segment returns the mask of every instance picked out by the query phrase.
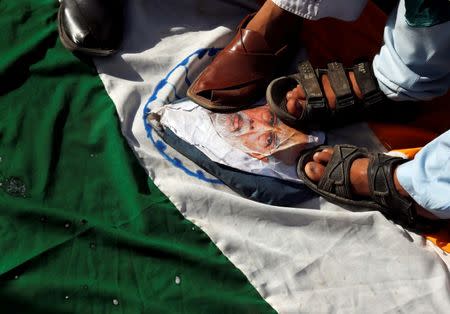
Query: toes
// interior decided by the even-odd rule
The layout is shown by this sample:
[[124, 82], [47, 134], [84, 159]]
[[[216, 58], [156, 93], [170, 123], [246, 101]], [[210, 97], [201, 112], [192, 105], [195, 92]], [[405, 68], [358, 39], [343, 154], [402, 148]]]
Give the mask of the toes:
[[303, 89], [300, 85], [297, 85], [292, 91], [292, 97], [303, 100], [307, 99], [305, 93]]
[[286, 107], [288, 112], [292, 115], [296, 117], [298, 117], [301, 115], [302, 111], [302, 106], [300, 102], [296, 99], [290, 98], [292, 99], [287, 100]]
[[297, 85], [296, 87], [288, 92], [287, 92], [286, 96], [287, 104], [286, 102], [287, 111], [291, 114], [296, 117], [299, 117], [302, 113], [305, 101], [305, 95], [304, 90], [299, 86], [301, 85]]
[[329, 147], [317, 152], [313, 156], [313, 161], [308, 162], [305, 166], [305, 172], [308, 178], [317, 183], [325, 173], [325, 168], [327, 164], [331, 159], [332, 155], [334, 151], [333, 148]]
[[296, 87], [291, 90], [287, 92], [286, 97], [287, 100], [293, 99], [298, 100], [305, 101], [306, 99], [305, 93], [303, 89], [300, 85], [297, 85]]
[[327, 148], [319, 152], [316, 152], [313, 156], [313, 160], [318, 163], [325, 165], [330, 161], [333, 153], [333, 149], [331, 148]]
[[308, 178], [315, 182], [318, 182], [323, 175], [325, 171], [325, 167], [321, 164], [316, 162], [308, 162], [305, 167], [305, 172]]

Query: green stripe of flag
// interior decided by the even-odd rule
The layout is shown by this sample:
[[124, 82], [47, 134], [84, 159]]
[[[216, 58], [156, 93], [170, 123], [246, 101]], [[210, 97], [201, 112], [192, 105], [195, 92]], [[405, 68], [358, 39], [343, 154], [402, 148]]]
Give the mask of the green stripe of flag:
[[58, 5], [56, 0], [0, 0], [0, 184], [0, 295], [2, 312], [31, 313], [98, 313], [115, 311], [125, 313], [265, 313], [274, 311], [259, 295], [240, 271], [223, 256], [207, 236], [184, 218], [148, 178], [122, 136], [115, 109], [92, 65], [79, 59], [64, 49], [57, 38], [56, 19]]

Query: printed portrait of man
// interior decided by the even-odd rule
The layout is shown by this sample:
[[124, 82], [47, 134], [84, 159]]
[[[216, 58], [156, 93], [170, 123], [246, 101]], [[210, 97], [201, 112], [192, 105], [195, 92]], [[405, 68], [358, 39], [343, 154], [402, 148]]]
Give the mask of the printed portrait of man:
[[234, 147], [239, 149], [256, 158], [266, 161], [271, 157], [275, 158], [288, 165], [295, 163], [301, 150], [305, 149], [308, 144], [318, 141], [314, 137], [301, 132], [286, 125], [277, 118], [270, 110], [268, 104], [234, 113], [218, 114], [220, 113], [210, 113], [211, 120], [217, 132], [223, 139]]

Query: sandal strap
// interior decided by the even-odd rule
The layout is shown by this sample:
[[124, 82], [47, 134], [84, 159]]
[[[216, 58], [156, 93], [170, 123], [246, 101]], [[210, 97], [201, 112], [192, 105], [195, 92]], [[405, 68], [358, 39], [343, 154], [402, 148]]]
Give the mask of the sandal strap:
[[[389, 213], [394, 217], [404, 218], [406, 217], [410, 225], [414, 224], [417, 217], [412, 201], [407, 198], [400, 195], [396, 189], [393, 178], [394, 167], [409, 160], [398, 157], [389, 156], [382, 153], [371, 154], [368, 168], [369, 188], [373, 200], [387, 209], [389, 209]], [[399, 210], [396, 212], [390, 212], [395, 210]]]
[[350, 169], [354, 160], [358, 158], [363, 158], [368, 156], [368, 152], [365, 148], [361, 148], [351, 145], [336, 145], [332, 156], [325, 169], [325, 173], [320, 180], [317, 186], [320, 189], [337, 195], [344, 198], [350, 199], [352, 198], [350, 177]]
[[[367, 62], [361, 62], [349, 68], [344, 68], [342, 63], [336, 62], [329, 63], [326, 69], [314, 69], [309, 61], [305, 61], [298, 64], [298, 73], [272, 81], [267, 90], [267, 99], [272, 108], [282, 120], [291, 126], [296, 127], [301, 127], [308, 126], [313, 127], [322, 126], [326, 123], [336, 121], [352, 121], [359, 116], [365, 115], [371, 112], [387, 99], [383, 92], [379, 88], [378, 83], [373, 73], [371, 63]], [[286, 107], [286, 92], [296, 86], [281, 80], [287, 80], [296, 82], [302, 86], [306, 96], [306, 103], [304, 108], [300, 117], [296, 117], [290, 114]], [[320, 77], [324, 74], [327, 74], [332, 88], [336, 97], [336, 107], [331, 109], [326, 98]], [[353, 71], [357, 83], [361, 91], [363, 99], [357, 99], [352, 89], [351, 83], [347, 75], [349, 71]], [[282, 88], [284, 92], [279, 92], [276, 88]]]
[[361, 62], [353, 66], [353, 70], [355, 77], [357, 83], [361, 91], [363, 98], [364, 105], [368, 109], [377, 104], [384, 102], [386, 98], [385, 94], [380, 90], [378, 83], [373, 73], [371, 63], [367, 62]]
[[309, 61], [305, 61], [298, 64], [298, 71], [297, 78], [305, 92], [307, 101], [305, 111], [304, 109], [302, 115], [298, 120], [305, 121], [319, 121], [326, 120], [331, 114], [326, 98], [325, 98], [320, 85], [318, 79], [317, 75]]
[[350, 86], [349, 80], [346, 74], [346, 72], [342, 64], [343, 63], [333, 62], [327, 65], [327, 72], [331, 87], [335, 93], [336, 99], [336, 110], [335, 108], [337, 114], [343, 114], [347, 113], [354, 112], [357, 107], [355, 98]]

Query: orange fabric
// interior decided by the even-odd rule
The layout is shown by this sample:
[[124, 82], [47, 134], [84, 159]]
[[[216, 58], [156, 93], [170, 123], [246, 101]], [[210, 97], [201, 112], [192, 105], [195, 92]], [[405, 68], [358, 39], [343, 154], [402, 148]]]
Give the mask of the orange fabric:
[[419, 146], [418, 148], [400, 149], [395, 150], [396, 152], [400, 152], [404, 157], [405, 158], [409, 159], [413, 159], [418, 152], [419, 152], [421, 148]]
[[375, 123], [370, 123], [371, 128], [377, 136], [381, 143], [385, 146], [387, 150], [393, 150], [402, 148], [407, 147], [416, 147], [423, 146], [427, 143], [433, 140], [437, 135], [437, 133], [426, 129], [416, 128], [412, 126], [391, 124]]
[[448, 230], [442, 230], [442, 231], [433, 235], [428, 235], [426, 236], [428, 240], [429, 240], [446, 252], [450, 254], [450, 234]]
[[[312, 65], [322, 67], [332, 61], [339, 61], [349, 66], [362, 57], [371, 61], [374, 55], [378, 52], [382, 44], [383, 31], [387, 16], [370, 1], [359, 19], [353, 22], [345, 22], [331, 18], [327, 18], [316, 21], [309, 21], [305, 20], [301, 37], [302, 42], [306, 48]], [[420, 147], [425, 145], [436, 137], [450, 128], [450, 92], [446, 95], [429, 102], [421, 103], [421, 115], [404, 125], [384, 123], [368, 123], [374, 132], [387, 149], [391, 150], [409, 147]], [[443, 249], [450, 253], [450, 227], [440, 232], [426, 237]]]
[[301, 40], [308, 52], [310, 62], [314, 65], [323, 67], [331, 61], [339, 61], [345, 64], [353, 64], [356, 59], [363, 57], [370, 60], [379, 50], [382, 44], [382, 33], [387, 19], [385, 14], [372, 3], [370, 1], [357, 21], [351, 22], [342, 21], [332, 18], [326, 18], [316, 21], [304, 20], [303, 29], [301, 36]]

